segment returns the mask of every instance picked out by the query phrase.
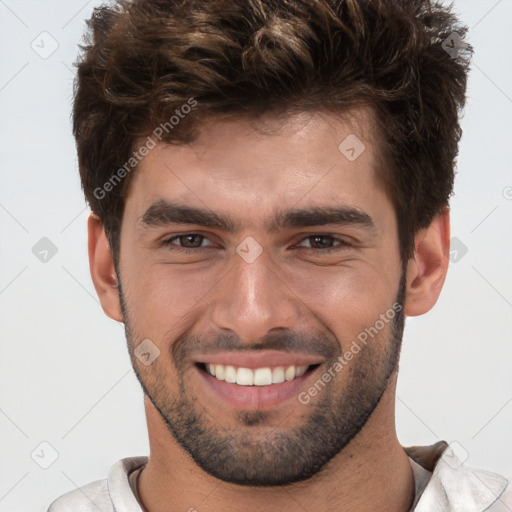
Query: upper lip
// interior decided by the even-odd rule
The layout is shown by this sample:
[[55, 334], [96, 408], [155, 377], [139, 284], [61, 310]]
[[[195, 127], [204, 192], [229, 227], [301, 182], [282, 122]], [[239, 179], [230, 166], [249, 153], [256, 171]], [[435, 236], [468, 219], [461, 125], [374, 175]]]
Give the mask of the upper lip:
[[226, 352], [209, 355], [198, 355], [195, 359], [197, 363], [230, 365], [237, 367], [243, 367], [251, 369], [270, 367], [308, 366], [319, 364], [323, 362], [320, 358], [309, 355], [296, 353], [290, 353], [275, 351], [263, 351], [250, 353], [232, 352]]

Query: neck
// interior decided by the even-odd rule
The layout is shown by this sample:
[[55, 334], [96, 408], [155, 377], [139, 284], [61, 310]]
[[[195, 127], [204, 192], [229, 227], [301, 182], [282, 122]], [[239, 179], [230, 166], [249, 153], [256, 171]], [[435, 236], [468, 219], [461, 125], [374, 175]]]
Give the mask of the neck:
[[172, 437], [159, 414], [146, 396], [145, 403], [150, 441], [150, 457], [139, 478], [139, 494], [147, 512], [174, 512], [186, 510], [204, 512], [237, 512], [242, 502], [246, 511], [265, 510], [269, 512], [296, 511], [298, 507], [309, 512], [362, 512], [378, 510], [384, 512], [409, 512], [414, 498], [414, 479], [407, 455], [396, 438], [394, 419], [394, 402], [396, 383], [396, 374], [390, 381], [381, 401], [365, 426], [355, 438], [315, 476], [306, 481], [281, 487], [246, 487], [223, 482], [204, 472]]

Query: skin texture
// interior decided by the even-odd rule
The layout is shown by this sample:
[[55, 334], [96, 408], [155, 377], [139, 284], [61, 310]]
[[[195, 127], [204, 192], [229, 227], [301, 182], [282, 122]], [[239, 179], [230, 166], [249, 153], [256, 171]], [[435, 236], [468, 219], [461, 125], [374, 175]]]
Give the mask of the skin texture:
[[[447, 208], [416, 236], [415, 255], [403, 268], [399, 257], [397, 224], [393, 207], [374, 175], [379, 156], [369, 128], [371, 111], [362, 108], [353, 112], [352, 123], [326, 114], [300, 114], [284, 120], [265, 119], [265, 127], [274, 130], [272, 135], [258, 131], [245, 119], [222, 121], [212, 119], [204, 124], [196, 143], [184, 146], [157, 146], [142, 160], [129, 189], [122, 226], [119, 269], [117, 273], [102, 226], [95, 214], [89, 218], [89, 249], [91, 274], [105, 314], [124, 323], [133, 366], [144, 389], [150, 448], [149, 462], [140, 475], [139, 490], [145, 508], [152, 512], [196, 509], [200, 512], [239, 510], [240, 502], [249, 511], [338, 511], [408, 511], [412, 502], [414, 481], [407, 457], [396, 437], [394, 418], [394, 396], [403, 317], [424, 314], [435, 305], [446, 276], [449, 244], [449, 213]], [[256, 403], [244, 410], [228, 404], [208, 390], [199, 377], [194, 356], [223, 348], [254, 352], [262, 348], [304, 353], [323, 361], [313, 380], [305, 381], [306, 391], [354, 341], [398, 302], [404, 306], [307, 405], [293, 398], [261, 411]], [[268, 229], [268, 222], [278, 210], [349, 206], [370, 215], [375, 227], [372, 231], [356, 224]], [[241, 226], [237, 232], [193, 224], [146, 226], [140, 220], [151, 204], [163, 199], [221, 214]], [[367, 148], [355, 161], [347, 160], [337, 146], [354, 132]], [[144, 338], [156, 344], [161, 354], [147, 367], [132, 353]], [[248, 237], [254, 238], [264, 251], [249, 264], [235, 250]], [[180, 244], [192, 241], [174, 238], [174, 246], [161, 243], [173, 236], [193, 233], [201, 235], [191, 253], [178, 252]]]

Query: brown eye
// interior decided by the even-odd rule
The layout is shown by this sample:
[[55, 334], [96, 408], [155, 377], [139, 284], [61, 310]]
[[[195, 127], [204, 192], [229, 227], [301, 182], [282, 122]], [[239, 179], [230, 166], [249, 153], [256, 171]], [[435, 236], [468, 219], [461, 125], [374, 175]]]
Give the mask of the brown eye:
[[[345, 248], [350, 246], [350, 244], [344, 240], [330, 235], [317, 234], [306, 237], [299, 245], [303, 247], [308, 248], [315, 250], [336, 250]], [[302, 245], [303, 241], [309, 241], [309, 247]]]
[[203, 235], [191, 233], [187, 234], [177, 235], [170, 238], [162, 242], [163, 245], [171, 246], [175, 245], [179, 248], [188, 249], [192, 249], [204, 247], [202, 244], [204, 240], [208, 239]]

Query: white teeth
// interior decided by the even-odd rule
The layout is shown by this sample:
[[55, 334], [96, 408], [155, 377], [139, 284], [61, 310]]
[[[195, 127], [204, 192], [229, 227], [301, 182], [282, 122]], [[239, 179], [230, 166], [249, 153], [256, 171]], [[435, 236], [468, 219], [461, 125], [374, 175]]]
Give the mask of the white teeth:
[[240, 385], [248, 385], [252, 386], [254, 382], [254, 375], [253, 371], [247, 368], [240, 367], [237, 371], [236, 376], [236, 383]]
[[223, 365], [217, 364], [215, 366], [215, 376], [220, 380], [224, 380], [225, 376], [225, 369]]
[[308, 366], [302, 366], [276, 367], [272, 369], [268, 367], [260, 368], [254, 370], [242, 367], [236, 368], [230, 365], [212, 364], [205, 364], [208, 373], [220, 380], [224, 380], [229, 383], [235, 383], [239, 385], [250, 386], [263, 386], [280, 383], [292, 380], [301, 376], [307, 371]]
[[288, 381], [289, 381], [295, 378], [295, 367], [293, 366], [291, 366], [287, 368], [285, 372], [285, 380]]
[[299, 377], [303, 375], [306, 371], [308, 367], [306, 366], [299, 366], [301, 367], [296, 367], [295, 373], [295, 377]]
[[281, 383], [285, 381], [285, 375], [284, 368], [282, 367], [276, 367], [272, 372], [272, 383]]
[[260, 368], [255, 371], [254, 372], [254, 380], [253, 384], [258, 386], [269, 385], [272, 383], [272, 371], [268, 368]]
[[226, 366], [225, 369], [224, 379], [226, 382], [233, 383], [237, 382], [237, 374], [236, 369], [232, 366]]

